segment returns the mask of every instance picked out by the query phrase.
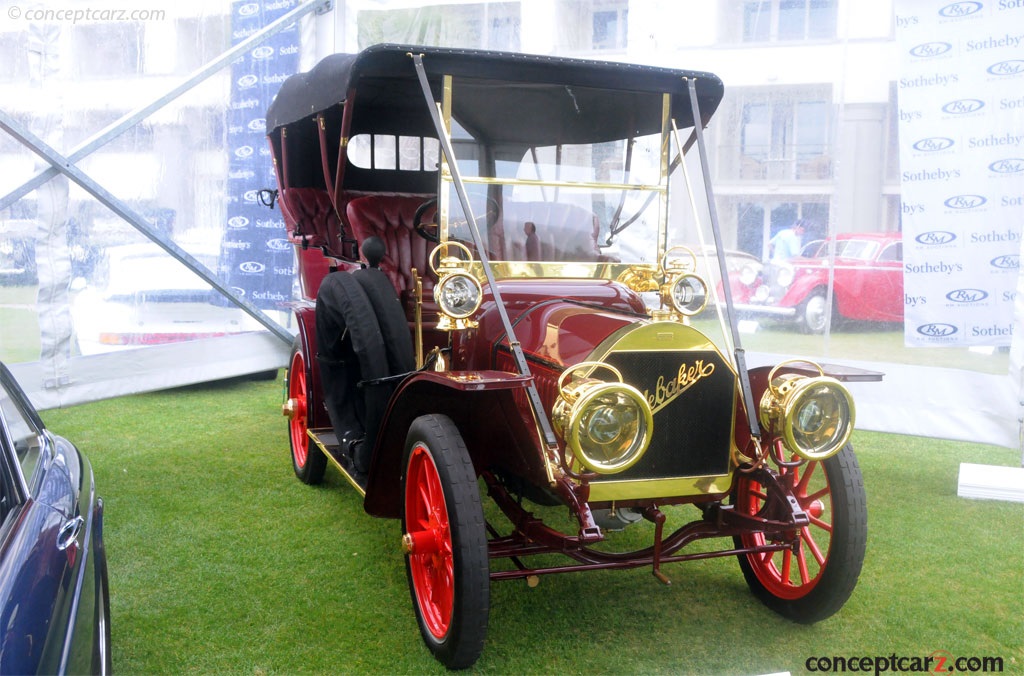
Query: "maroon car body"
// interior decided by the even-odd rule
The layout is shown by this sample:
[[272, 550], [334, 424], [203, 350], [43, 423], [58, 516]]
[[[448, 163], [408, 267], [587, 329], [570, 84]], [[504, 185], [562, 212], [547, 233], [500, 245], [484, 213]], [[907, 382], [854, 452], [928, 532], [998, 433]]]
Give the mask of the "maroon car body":
[[[664, 583], [663, 565], [711, 557], [735, 557], [755, 597], [784, 616], [808, 624], [838, 612], [857, 584], [866, 538], [866, 506], [861, 476], [849, 439], [854, 423], [853, 403], [841, 380], [877, 380], [878, 374], [799, 361], [747, 370], [730, 306], [729, 266], [713, 214], [707, 238], [668, 223], [669, 176], [682, 165], [670, 155], [693, 151], [706, 168], [702, 131], [724, 94], [722, 83], [711, 73], [529, 55], [378, 44], [356, 55], [335, 55], [285, 82], [266, 118], [278, 182], [278, 201], [298, 256], [303, 300], [294, 306], [298, 333], [288, 367], [285, 404], [292, 468], [303, 483], [318, 484], [330, 462], [363, 497], [363, 509], [372, 516], [399, 519], [413, 609], [426, 647], [447, 668], [468, 668], [484, 650], [491, 583], [575, 571], [648, 567]], [[615, 545], [614, 532], [645, 521], [651, 529], [649, 546]], [[702, 314], [716, 285], [724, 299], [717, 329], [705, 328]], [[571, 514], [574, 527], [559, 529], [545, 523], [544, 511]], [[505, 520], [485, 519], [482, 496], [493, 500]], [[690, 552], [687, 545], [708, 538], [720, 544]], [[698, 508], [667, 513], [663, 507], [687, 504]]]
[[831, 283], [831, 319], [879, 322], [902, 322], [904, 309], [902, 246], [902, 234], [898, 233], [842, 233], [831, 239], [812, 242], [804, 247], [802, 256], [780, 263], [769, 263], [762, 271], [761, 283], [746, 301], [736, 304], [739, 311], [751, 315], [777, 317], [791, 320], [804, 330], [816, 333], [824, 332], [828, 318], [829, 288]]

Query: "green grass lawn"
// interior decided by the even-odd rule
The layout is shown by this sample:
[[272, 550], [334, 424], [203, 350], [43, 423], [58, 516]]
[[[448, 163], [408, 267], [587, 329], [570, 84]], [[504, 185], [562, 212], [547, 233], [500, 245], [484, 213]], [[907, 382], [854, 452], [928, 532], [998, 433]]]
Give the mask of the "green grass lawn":
[[6, 287], [0, 286], [0, 360], [10, 364], [38, 360], [40, 352], [40, 342], [38, 318], [35, 307], [37, 290], [35, 286]]
[[[106, 508], [105, 534], [110, 564], [114, 669], [122, 674], [443, 673], [419, 639], [399, 548], [400, 524], [367, 516], [356, 493], [331, 468], [323, 485], [309, 488], [293, 477], [281, 406], [282, 380], [272, 383], [233, 381], [104, 401], [42, 414], [52, 430], [73, 439], [91, 459]], [[854, 437], [869, 497], [869, 544], [863, 574], [851, 599], [839, 614], [814, 626], [795, 625], [773, 614], [751, 597], [734, 558], [667, 565], [673, 585], [663, 587], [646, 569], [549, 576], [534, 590], [519, 581], [493, 585], [488, 643], [474, 673], [515, 674], [761, 674], [779, 671], [801, 672], [811, 656], [909, 655], [1000, 656], [1008, 673], [1024, 672], [1024, 505], [960, 499], [955, 495], [960, 461], [1016, 466], [1020, 455], [1011, 449], [859, 432]]]

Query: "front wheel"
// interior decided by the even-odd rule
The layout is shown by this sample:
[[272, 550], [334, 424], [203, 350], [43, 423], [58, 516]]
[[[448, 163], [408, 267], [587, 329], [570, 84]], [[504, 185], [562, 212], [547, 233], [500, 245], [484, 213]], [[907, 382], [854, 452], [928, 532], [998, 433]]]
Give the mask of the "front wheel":
[[309, 374], [304, 353], [300, 342], [297, 338], [293, 346], [286, 378], [286, 400], [283, 411], [288, 419], [288, 429], [293, 469], [297, 477], [304, 483], [312, 485], [320, 483], [324, 475], [326, 466], [326, 457], [318, 448], [314, 448], [312, 441], [308, 434], [309, 406]]
[[819, 289], [811, 293], [798, 307], [797, 316], [800, 327], [805, 333], [820, 334], [824, 332], [829, 321], [830, 314], [825, 292]]
[[[852, 448], [849, 444], [837, 454], [823, 461], [808, 462], [796, 468], [784, 468], [783, 472], [794, 472], [794, 496], [811, 521], [799, 530], [795, 548], [781, 551], [739, 555], [739, 564], [752, 593], [768, 607], [795, 622], [810, 624], [829, 617], [840, 609], [852, 593], [860, 573], [866, 548], [867, 530], [866, 497], [861, 472]], [[764, 506], [768, 497], [762, 485], [743, 476], [736, 485], [735, 507], [744, 514], [757, 515]], [[735, 537], [738, 547], [758, 547], [767, 543], [763, 532]]]
[[486, 533], [475, 472], [462, 438], [453, 422], [443, 415], [427, 415], [416, 419], [408, 431], [405, 450], [403, 544], [407, 553], [406, 566], [414, 608], [422, 637], [436, 659], [450, 669], [463, 669], [475, 663], [482, 650], [487, 630], [489, 610], [489, 569]]

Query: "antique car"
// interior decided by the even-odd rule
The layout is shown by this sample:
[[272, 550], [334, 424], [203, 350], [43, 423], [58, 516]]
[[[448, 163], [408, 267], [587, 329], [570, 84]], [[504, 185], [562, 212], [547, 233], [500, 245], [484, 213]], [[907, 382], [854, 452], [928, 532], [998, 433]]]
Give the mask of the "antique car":
[[[71, 310], [77, 343], [82, 354], [89, 355], [124, 349], [245, 333], [260, 330], [259, 323], [237, 307], [226, 307], [209, 285], [153, 243], [110, 246], [96, 276], [98, 283], [78, 290], [72, 301]], [[199, 255], [211, 270], [216, 267], [216, 255]]]
[[[762, 272], [759, 283], [745, 302], [737, 302], [736, 309], [748, 315], [773, 317], [792, 322], [802, 330], [811, 333], [823, 333], [830, 321], [838, 323], [844, 320], [880, 322], [902, 322], [904, 314], [902, 235], [898, 233], [841, 233], [834, 238], [834, 252], [831, 239], [813, 241], [804, 246], [800, 256], [781, 263], [769, 263]], [[831, 297], [829, 293], [830, 277], [833, 284]]]
[[[310, 71], [287, 78], [267, 113], [268, 137], [279, 183], [275, 196], [299, 258], [303, 299], [294, 309], [298, 333], [289, 364], [284, 405], [294, 472], [302, 482], [316, 484], [330, 462], [360, 494], [369, 515], [399, 520], [413, 608], [423, 640], [436, 659], [452, 670], [473, 665], [482, 652], [488, 625], [490, 583], [578, 571], [647, 567], [666, 584], [670, 563], [713, 557], [734, 557], [755, 596], [783, 616], [806, 624], [831, 616], [846, 602], [859, 578], [866, 540], [866, 500], [860, 472], [850, 441], [855, 405], [843, 380], [877, 380], [878, 374], [797, 361], [748, 370], [729, 302], [730, 285], [711, 285], [695, 271], [711, 262], [719, 279], [729, 278], [725, 258], [705, 261], [709, 251], [724, 251], [707, 180], [703, 129], [723, 96], [723, 83], [710, 73], [530, 55], [379, 44], [356, 54], [330, 55]], [[616, 544], [622, 529], [651, 533], [641, 548]], [[544, 514], [568, 508], [572, 525], [558, 528]], [[710, 538], [720, 545], [690, 552], [686, 545]], [[691, 209], [684, 182], [699, 196]]]
[[107, 564], [103, 541], [103, 502], [97, 495], [90, 463], [69, 441], [49, 432], [7, 367], [0, 362], [0, 628], [0, 674], [71, 673], [107, 674], [111, 673], [110, 620]]

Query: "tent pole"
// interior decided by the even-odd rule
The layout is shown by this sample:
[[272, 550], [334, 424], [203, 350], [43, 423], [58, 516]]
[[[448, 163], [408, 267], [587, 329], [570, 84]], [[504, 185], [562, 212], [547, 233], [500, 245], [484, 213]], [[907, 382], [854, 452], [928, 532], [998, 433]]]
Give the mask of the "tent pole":
[[222, 295], [253, 317], [288, 345], [294, 340], [292, 334], [252, 304], [236, 296], [200, 262], [163, 233], [152, 227], [141, 215], [100, 185], [69, 160], [33, 134], [5, 112], [0, 109], [0, 127], [47, 162], [58, 171], [80, 186], [93, 197], [158, 245], [208, 283]]

